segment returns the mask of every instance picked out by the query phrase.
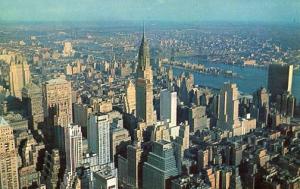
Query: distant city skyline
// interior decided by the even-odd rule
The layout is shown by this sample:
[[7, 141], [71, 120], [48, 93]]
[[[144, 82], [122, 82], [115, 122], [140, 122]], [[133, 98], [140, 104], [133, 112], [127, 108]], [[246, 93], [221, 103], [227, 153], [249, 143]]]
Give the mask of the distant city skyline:
[[[300, 187], [300, 121], [300, 21], [287, 22], [295, 16], [290, 7], [279, 1], [260, 3], [256, 0], [250, 0], [250, 4], [243, 0], [227, 0], [231, 5], [224, 5], [219, 1], [187, 1], [171, 0], [158, 1], [154, 0], [129, 0], [123, 3], [88, 0], [73, 1], [43, 0], [36, 5], [30, 0], [19, 1], [0, 3], [0, 10], [4, 6], [9, 14], [16, 15], [0, 23], [0, 188], [11, 189], [25, 188], [48, 189], [100, 189], [136, 188], [151, 189], [216, 188], [220, 189], [241, 188], [257, 189], [264, 188], [287, 189]], [[10, 7], [16, 7], [10, 12]]]
[[249, 1], [243, 0], [229, 0], [225, 2], [221, 0], [188, 0], [184, 1], [176, 0], [122, 0], [113, 0], [109, 1], [101, 0], [45, 0], [41, 1], [29, 0], [25, 1], [19, 0], [13, 0], [9, 1], [0, 1], [0, 21], [103, 21], [118, 20], [137, 21], [141, 20], [170, 21], [186, 22], [205, 21], [218, 21], [241, 22], [278, 22], [291, 23], [295, 22], [299, 23], [300, 13], [300, 1], [296, 0], [288, 0], [284, 1], [278, 0], [266, 0], [262, 1], [256, 0]]

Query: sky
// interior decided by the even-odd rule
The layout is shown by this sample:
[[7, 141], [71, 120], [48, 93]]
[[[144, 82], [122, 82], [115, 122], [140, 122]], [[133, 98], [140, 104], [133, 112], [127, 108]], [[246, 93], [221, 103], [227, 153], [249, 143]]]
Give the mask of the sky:
[[194, 22], [197, 21], [220, 21], [265, 22], [300, 22], [300, 0], [0, 0], [0, 21], [106, 21], [115, 20], [138, 21], [144, 20], [163, 21]]

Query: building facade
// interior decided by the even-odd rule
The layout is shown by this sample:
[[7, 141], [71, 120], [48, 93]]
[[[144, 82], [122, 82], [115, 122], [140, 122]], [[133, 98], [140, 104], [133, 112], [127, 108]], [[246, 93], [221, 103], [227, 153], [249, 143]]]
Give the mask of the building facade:
[[160, 119], [163, 121], [169, 121], [171, 126], [176, 126], [177, 122], [177, 93], [175, 92], [171, 92], [166, 89], [163, 89], [160, 93]]
[[139, 50], [138, 61], [137, 71], [136, 88], [136, 114], [137, 118], [144, 121], [148, 125], [154, 124], [153, 123], [154, 117], [153, 96], [153, 78], [152, 69], [150, 63], [150, 57], [149, 46], [145, 38], [144, 34], [142, 40]]
[[43, 99], [42, 92], [41, 88], [33, 83], [30, 83], [24, 87], [22, 91], [22, 99], [23, 103], [25, 106], [26, 114], [29, 119], [29, 127], [33, 129], [38, 129], [38, 128], [44, 121], [43, 103]]
[[0, 117], [0, 134], [1, 132], [0, 139], [0, 171], [1, 169], [0, 178], [0, 188], [3, 189], [18, 189], [19, 187], [18, 174], [18, 165], [17, 152], [15, 148], [15, 143], [14, 139], [13, 130], [9, 125], [4, 119], [3, 117]]
[[15, 57], [14, 55], [10, 63], [9, 70], [9, 77], [10, 91], [11, 95], [16, 97], [20, 99], [22, 98], [22, 88], [27, 85], [30, 81], [30, 70], [26, 60], [25, 57], [24, 57], [20, 55], [16, 55]]
[[125, 112], [129, 114], [134, 114], [135, 116], [136, 104], [136, 90], [135, 86], [131, 80], [129, 80], [127, 85], [126, 88], [126, 92], [124, 101], [125, 105], [124, 104], [125, 108]]
[[100, 113], [96, 113], [92, 115], [91, 115], [89, 119], [89, 121], [87, 133], [89, 150], [92, 152], [97, 154], [99, 159], [99, 163], [100, 165], [109, 163], [110, 161], [110, 127], [109, 118], [107, 114]]
[[149, 153], [148, 157], [147, 162], [144, 163], [143, 168], [143, 189], [154, 189], [152, 188], [161, 189], [165, 189], [168, 184], [168, 179], [169, 179], [173, 176], [177, 176], [178, 174], [178, 170], [176, 164], [176, 160], [174, 154], [174, 150], [171, 143], [163, 140], [156, 142], [154, 142], [153, 147], [153, 151]]
[[68, 81], [63, 78], [56, 78], [58, 79], [53, 79], [48, 81], [43, 84], [43, 89], [42, 87], [43, 94], [44, 116], [51, 122], [50, 125], [60, 125], [64, 127], [68, 126], [69, 123], [72, 123], [72, 95], [71, 82]]
[[222, 129], [227, 130], [232, 130], [235, 128], [240, 126], [239, 117], [239, 94], [238, 89], [236, 84], [229, 83], [225, 83], [221, 89], [219, 97], [218, 112], [218, 117], [217, 126]]
[[287, 92], [291, 93], [292, 91], [293, 71], [293, 65], [286, 65], [272, 64], [269, 66], [268, 73], [268, 90], [270, 91], [271, 95], [271, 101], [275, 101], [277, 95], [281, 95], [285, 92]]
[[77, 170], [75, 169], [80, 166], [82, 158], [82, 136], [81, 127], [77, 125], [73, 124], [69, 124], [65, 129], [65, 141], [66, 161], [66, 167], [69, 172], [73, 173]]

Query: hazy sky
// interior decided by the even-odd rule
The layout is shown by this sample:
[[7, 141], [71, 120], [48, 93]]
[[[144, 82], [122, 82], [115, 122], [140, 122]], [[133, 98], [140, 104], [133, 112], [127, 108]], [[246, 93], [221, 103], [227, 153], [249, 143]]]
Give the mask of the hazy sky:
[[251, 21], [274, 22], [285, 22], [300, 21], [300, 0], [0, 0], [0, 20], [9, 21], [11, 20], [16, 21], [79, 21], [124, 20], [152, 20], [175, 21]]

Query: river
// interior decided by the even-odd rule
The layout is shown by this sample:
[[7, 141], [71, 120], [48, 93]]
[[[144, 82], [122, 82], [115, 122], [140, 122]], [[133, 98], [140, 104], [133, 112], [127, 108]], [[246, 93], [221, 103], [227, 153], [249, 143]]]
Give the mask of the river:
[[[267, 87], [267, 78], [268, 72], [266, 68], [249, 67], [245, 67], [234, 65], [223, 64], [203, 63], [207, 67], [217, 67], [226, 70], [230, 70], [238, 74], [242, 78], [238, 77], [233, 78], [220, 75], [210, 75], [197, 72], [192, 73], [194, 74], [195, 84], [203, 86], [206, 86], [214, 88], [220, 88], [224, 83], [228, 81], [232, 82], [237, 83], [239, 90], [244, 93], [251, 94], [256, 90], [261, 87]], [[293, 82], [293, 87], [292, 92], [294, 96], [298, 99], [300, 99], [300, 70], [294, 71]], [[177, 59], [180, 61], [187, 61], [193, 63], [197, 63], [197, 59], [190, 57], [183, 59]], [[182, 68], [173, 68], [174, 75], [177, 76], [185, 70]], [[296, 101], [299, 102], [299, 100]]]

